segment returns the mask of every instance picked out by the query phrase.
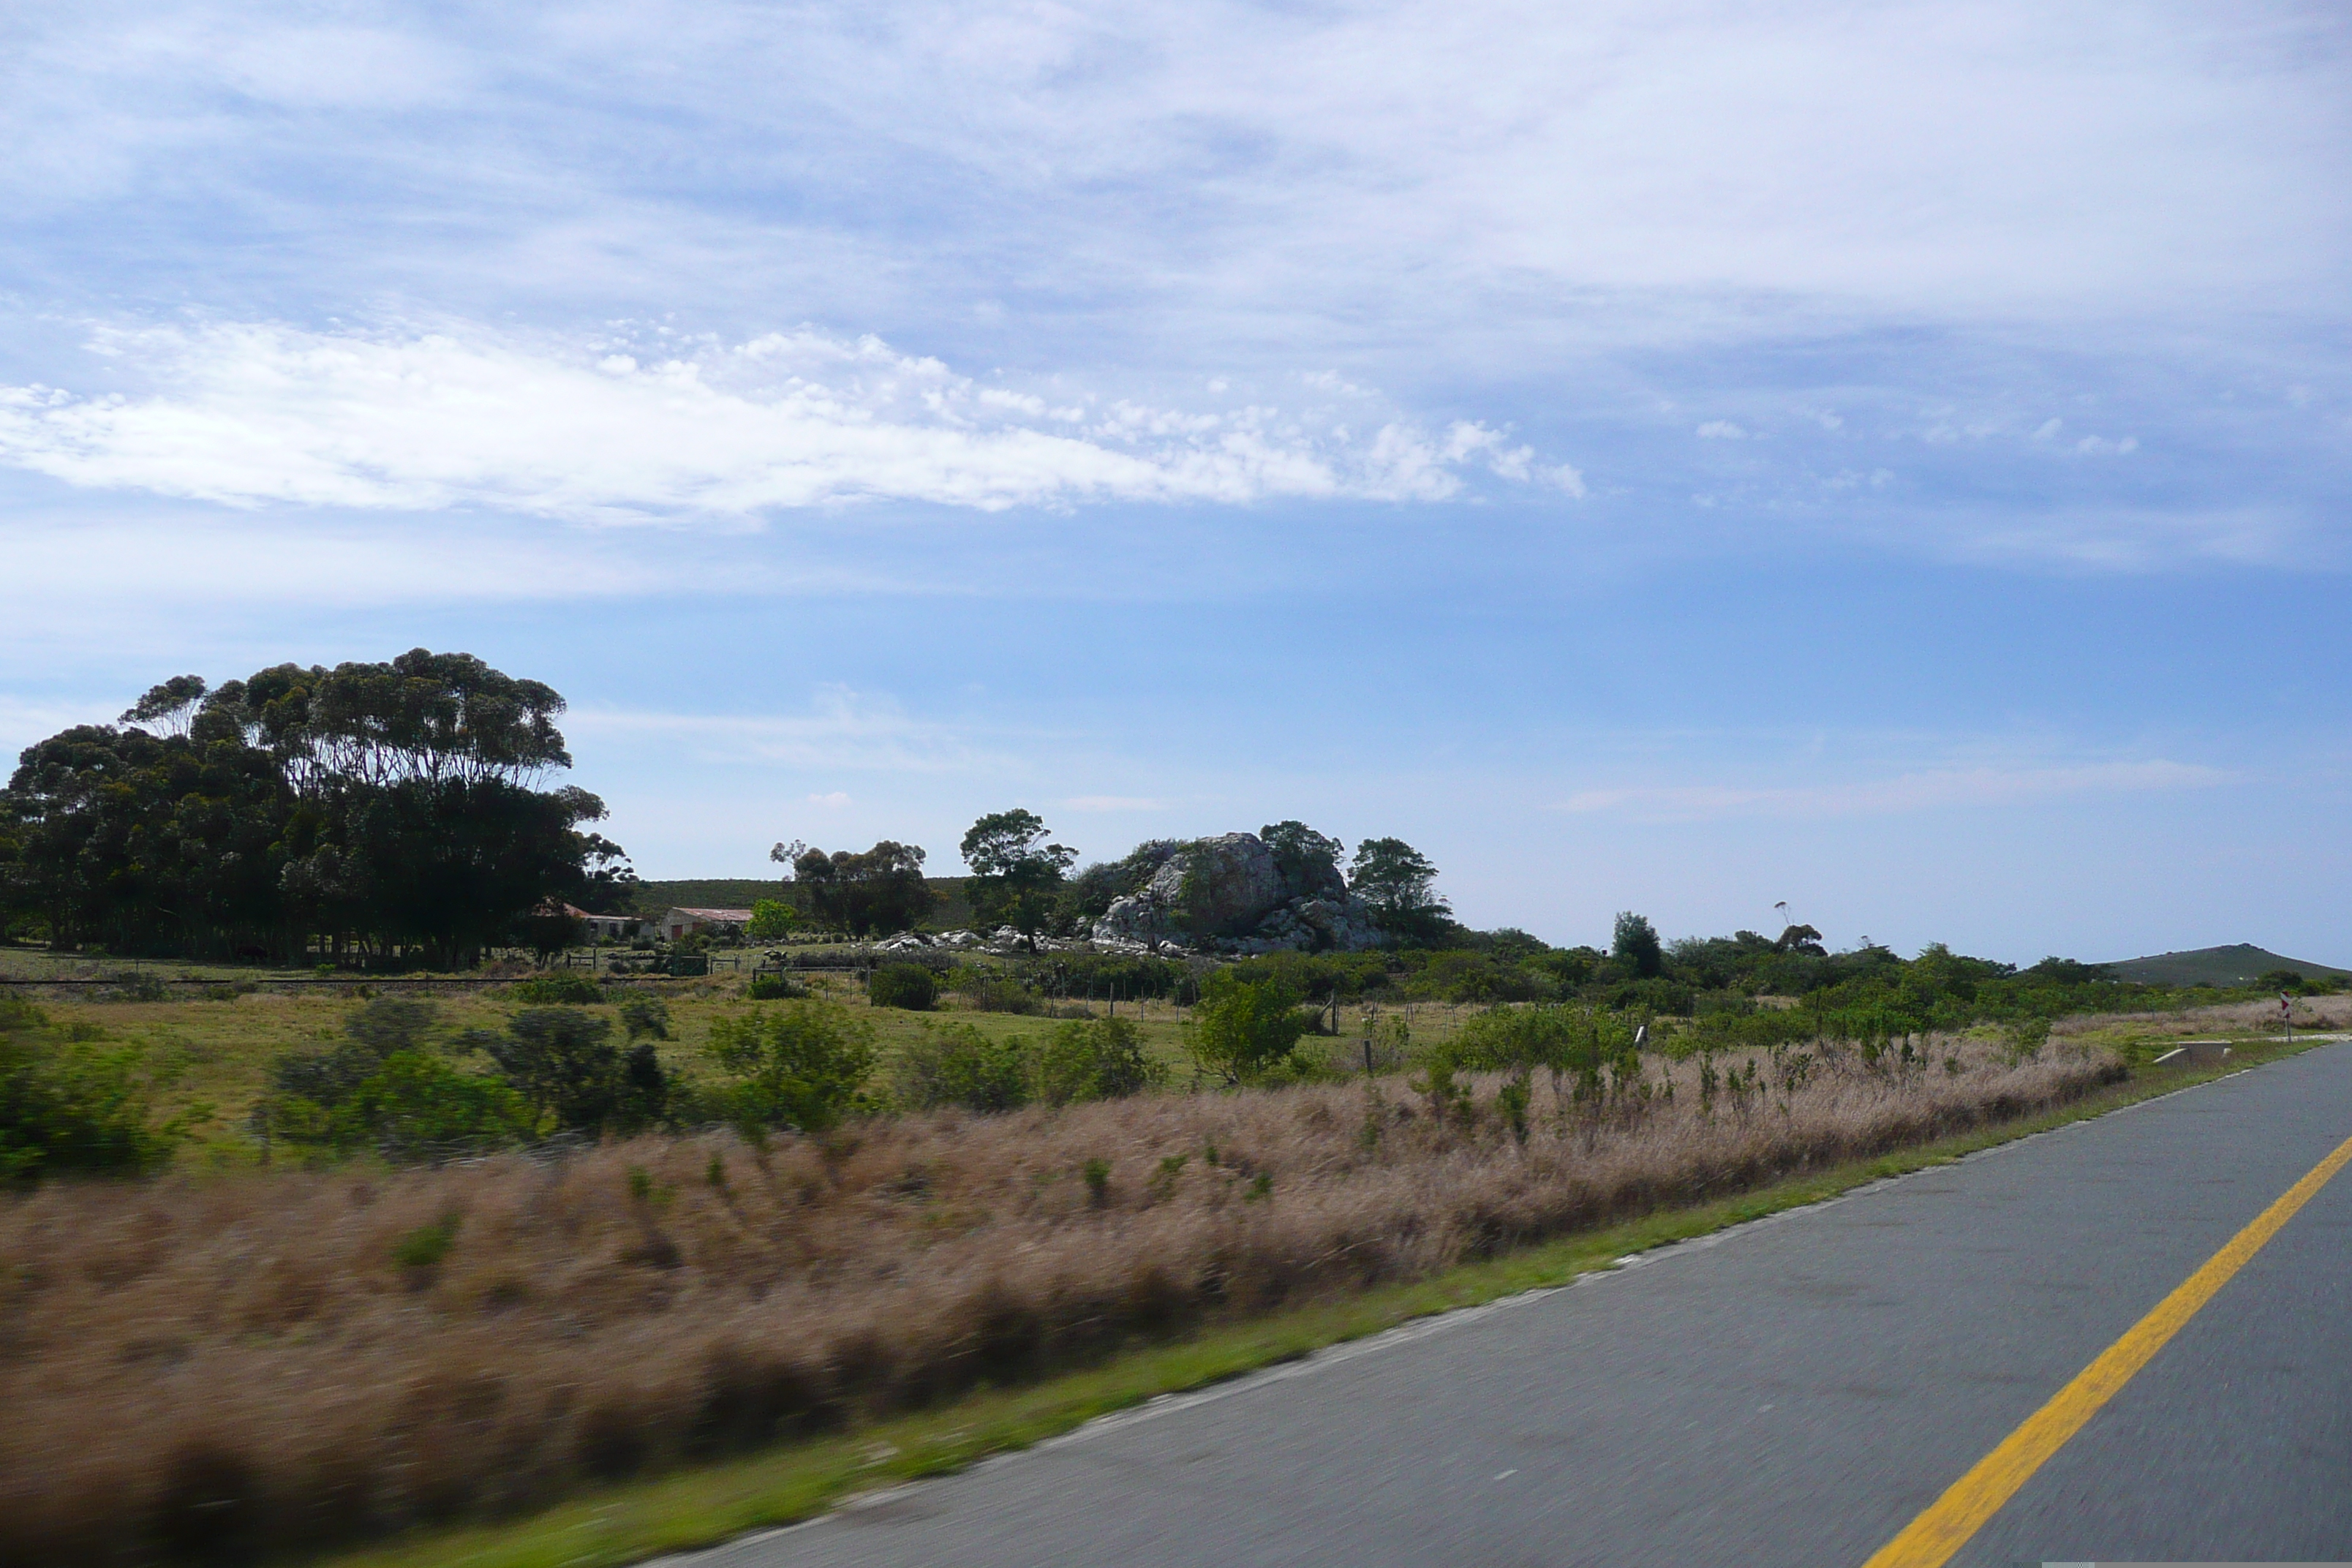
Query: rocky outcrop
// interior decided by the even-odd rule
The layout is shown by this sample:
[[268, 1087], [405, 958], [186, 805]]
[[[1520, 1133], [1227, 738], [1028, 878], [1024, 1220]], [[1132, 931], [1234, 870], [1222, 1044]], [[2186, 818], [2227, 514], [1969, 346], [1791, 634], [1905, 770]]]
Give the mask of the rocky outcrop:
[[1147, 895], [1173, 914], [1177, 924], [1198, 937], [1233, 937], [1250, 930], [1289, 895], [1270, 849], [1255, 834], [1236, 833], [1199, 840], [1160, 868], [1147, 889]]
[[1163, 864], [1141, 893], [1116, 900], [1091, 931], [1097, 945], [1165, 952], [1174, 942], [1239, 953], [1292, 951], [1360, 951], [1378, 945], [1381, 939], [1366, 904], [1348, 892], [1342, 877], [1328, 861], [1296, 868], [1287, 878], [1258, 836], [1239, 832], [1197, 841]]
[[1338, 897], [1293, 900], [1266, 916], [1250, 935], [1249, 942], [1265, 944], [1257, 951], [1361, 951], [1377, 946], [1381, 939], [1368, 904], [1342, 889]]
[[1164, 910], [1146, 895], [1117, 898], [1092, 927], [1091, 937], [1098, 944], [1115, 943], [1152, 945], [1168, 939], [1169, 932]]

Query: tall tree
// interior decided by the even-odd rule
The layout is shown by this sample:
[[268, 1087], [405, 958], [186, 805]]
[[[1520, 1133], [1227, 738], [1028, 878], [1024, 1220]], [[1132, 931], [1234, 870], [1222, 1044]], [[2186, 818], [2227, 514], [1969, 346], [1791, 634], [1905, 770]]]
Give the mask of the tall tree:
[[1428, 858], [1404, 841], [1391, 837], [1361, 840], [1351, 863], [1348, 887], [1370, 906], [1380, 927], [1395, 940], [1414, 945], [1428, 945], [1443, 939], [1454, 927], [1448, 900], [1433, 889], [1437, 869]]
[[1035, 937], [1054, 910], [1055, 897], [1076, 856], [1076, 850], [1048, 841], [1051, 833], [1041, 817], [1024, 808], [982, 816], [964, 835], [959, 849], [972, 875], [967, 889], [977, 920], [983, 925], [1012, 925], [1034, 947]]
[[1663, 946], [1654, 928], [1646, 917], [1631, 911], [1622, 911], [1616, 916], [1612, 935], [1612, 956], [1640, 978], [1659, 975], [1664, 966]]

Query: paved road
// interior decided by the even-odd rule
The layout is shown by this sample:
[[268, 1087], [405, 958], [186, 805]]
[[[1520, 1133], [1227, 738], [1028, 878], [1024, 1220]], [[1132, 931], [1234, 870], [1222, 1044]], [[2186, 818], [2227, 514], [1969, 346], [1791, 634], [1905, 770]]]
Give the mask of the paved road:
[[[971, 1567], [1494, 1564], [1857, 1565], [2352, 1131], [2352, 1045], [2340, 1045], [1667, 1252], [1634, 1267], [1088, 1428], [1041, 1449], [688, 1560], [697, 1568]], [[2352, 1560], [2352, 1172], [2325, 1189], [1954, 1561], [1973, 1567], [2050, 1560]]]

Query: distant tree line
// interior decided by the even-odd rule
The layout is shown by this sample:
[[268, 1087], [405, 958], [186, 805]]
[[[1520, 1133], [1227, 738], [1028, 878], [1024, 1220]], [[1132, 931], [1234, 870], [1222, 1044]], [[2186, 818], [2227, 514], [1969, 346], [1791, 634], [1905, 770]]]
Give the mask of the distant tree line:
[[[1606, 1014], [1674, 1020], [1675, 1037], [1694, 1047], [1774, 1045], [1815, 1037], [1882, 1038], [1992, 1023], [2030, 1033], [2070, 1014], [2172, 1006], [2244, 994], [2250, 988], [2181, 987], [2125, 981], [2109, 967], [2052, 956], [2030, 966], [1962, 955], [1937, 942], [1908, 959], [1866, 939], [1852, 950], [1832, 952], [1811, 925], [1790, 924], [1777, 938], [1745, 930], [1729, 936], [1662, 941], [1647, 918], [1630, 912], [1618, 915], [1609, 945], [1555, 947], [1522, 931], [1463, 931], [1445, 947], [1358, 954], [1276, 953], [1231, 964], [1236, 976], [1280, 982], [1303, 998], [1469, 1004], [1570, 1004]], [[2252, 990], [2317, 992], [2326, 985], [2297, 976], [2294, 987], [2258, 985]]]
[[215, 688], [191, 675], [158, 684], [113, 725], [79, 725], [27, 748], [0, 800], [0, 913], [11, 929], [68, 947], [102, 946], [111, 952], [299, 960], [316, 944], [331, 955], [470, 967], [490, 946], [546, 941], [530, 924], [555, 902], [594, 910], [625, 906], [634, 879], [620, 847], [584, 827], [606, 815], [601, 800], [579, 787], [541, 787], [572, 762], [554, 721], [565, 702], [545, 684], [510, 678], [471, 656], [415, 650], [386, 663], [275, 667]]
[[[794, 896], [792, 907], [826, 927], [859, 937], [910, 930], [929, 913], [938, 898], [922, 873], [926, 853], [921, 847], [883, 839], [866, 852], [824, 851], [797, 841], [774, 845], [769, 858], [789, 868], [787, 891]], [[772, 934], [781, 935], [794, 923], [778, 914], [771, 916]]]
[[[1147, 839], [1118, 860], [1094, 863], [1074, 871], [1076, 851], [1055, 842], [1044, 818], [1024, 807], [983, 815], [966, 832], [958, 848], [970, 874], [963, 886], [975, 924], [988, 931], [1008, 926], [1025, 936], [1085, 937], [1117, 899], [1139, 894], [1167, 863], [1183, 853], [1191, 840]], [[822, 850], [797, 840], [773, 846], [769, 858], [788, 868], [783, 893], [761, 925], [764, 935], [780, 936], [803, 921], [861, 937], [913, 929], [934, 912], [940, 897], [923, 875], [924, 849], [887, 839], [862, 852]], [[1345, 844], [1295, 820], [1259, 830], [1288, 885], [1361, 897], [1391, 942], [1409, 947], [1445, 946], [1468, 935], [1434, 887], [1438, 868], [1401, 838], [1377, 837], [1360, 843], [1345, 873], [1339, 869]]]

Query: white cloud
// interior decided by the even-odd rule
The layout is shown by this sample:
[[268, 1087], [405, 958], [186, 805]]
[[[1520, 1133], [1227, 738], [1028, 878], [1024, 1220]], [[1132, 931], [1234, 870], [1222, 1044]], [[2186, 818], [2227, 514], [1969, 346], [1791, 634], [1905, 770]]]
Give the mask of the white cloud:
[[977, 384], [932, 358], [901, 354], [871, 337], [848, 342], [808, 331], [767, 334], [733, 346], [702, 342], [656, 362], [521, 341], [467, 323], [435, 331], [310, 331], [268, 322], [99, 331], [93, 343], [115, 370], [152, 386], [140, 395], [79, 395], [42, 384], [0, 388], [0, 461], [84, 487], [135, 489], [245, 506], [267, 502], [416, 511], [475, 506], [583, 521], [735, 516], [870, 498], [989, 509], [1115, 500], [1240, 503], [1277, 497], [1431, 501], [1459, 494], [1467, 464], [1517, 483], [1533, 477], [1534, 451], [1472, 421], [1433, 437], [1402, 417], [1379, 424], [1365, 442], [1313, 433], [1270, 406], [1184, 412], [1118, 400], [1070, 428], [1036, 395]]
[[851, 796], [845, 791], [836, 791], [822, 794], [812, 793], [807, 797], [808, 802], [813, 805], [835, 808], [845, 807], [851, 804]]
[[2178, 789], [2221, 784], [2232, 775], [2212, 767], [2158, 759], [2053, 765], [1983, 765], [1927, 768], [1875, 780], [1782, 787], [1714, 785], [1643, 785], [1581, 790], [1559, 802], [1559, 809], [1576, 814], [1612, 813], [1648, 821], [1710, 820], [1728, 816], [1833, 818], [2008, 804], [2054, 795]]
[[1748, 433], [1741, 426], [1732, 422], [1722, 420], [1715, 420], [1700, 424], [1695, 432], [1701, 439], [1745, 439]]
[[2080, 454], [2091, 456], [2113, 456], [2126, 455], [2137, 449], [2139, 444], [2136, 437], [2127, 437], [2117, 439], [2086, 437], [2076, 442], [2075, 450]]
[[[815, 295], [954, 294], [957, 315], [1028, 316], [1056, 288], [1085, 299], [1081, 332], [1101, 334], [1106, 299], [1152, 313], [1185, 341], [1287, 342], [1339, 321], [1368, 321], [1426, 361], [1431, 321], [1475, 321], [1511, 297], [1577, 301], [1591, 331], [1694, 320], [1736, 330], [1835, 306], [2011, 320], [2018, 310], [2160, 310], [2186, 300], [2319, 298], [2344, 276], [2345, 71], [2341, 18], [2285, 0], [2215, 9], [2165, 0], [2134, 10], [1998, 0], [1961, 10], [1908, 0], [1872, 7], [1644, 4], [1266, 6], [1238, 0], [1142, 0], [1109, 10], [996, 0], [815, 0], [791, 12], [671, 1], [454, 12], [397, 1], [363, 7], [380, 25], [322, 25], [319, 7], [279, 0], [53, 3], [17, 6], [0, 83], [0, 122], [16, 154], [0, 171], [13, 210], [77, 213], [117, 202], [142, 214], [117, 255], [171, 246], [176, 222], [257, 219], [271, 243], [215, 255], [223, 267], [303, 272], [330, 258], [383, 289], [446, 300], [486, 277], [539, 299], [577, 289], [672, 303], [816, 283]], [[186, 257], [157, 255], [162, 277], [186, 279]], [[1529, 357], [1546, 353], [1540, 334], [1504, 333]], [[194, 215], [165, 210], [185, 190], [205, 193]]]
[[1584, 499], [1589, 491], [1582, 473], [1571, 465], [1562, 464], [1540, 471], [1539, 477], [1576, 499]]

